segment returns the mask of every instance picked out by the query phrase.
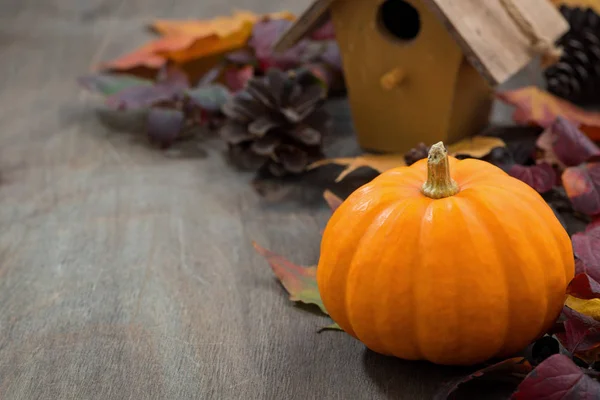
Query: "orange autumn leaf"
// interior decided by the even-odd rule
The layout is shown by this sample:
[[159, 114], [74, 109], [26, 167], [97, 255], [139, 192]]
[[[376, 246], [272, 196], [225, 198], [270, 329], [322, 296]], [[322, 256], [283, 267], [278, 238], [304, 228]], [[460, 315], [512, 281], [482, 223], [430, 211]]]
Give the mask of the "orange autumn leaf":
[[115, 70], [127, 70], [139, 67], [145, 67], [153, 69], [159, 69], [166, 63], [167, 59], [159, 53], [165, 52], [171, 49], [180, 48], [185, 48], [191, 45], [196, 40], [192, 37], [178, 36], [168, 36], [147, 43], [138, 49], [132, 52], [111, 61], [104, 63], [102, 67]]
[[209, 20], [156, 20], [149, 27], [162, 35], [180, 35], [200, 37], [212, 35], [225, 36], [230, 35], [239, 30], [241, 25], [248, 23], [254, 24], [263, 18], [278, 19], [287, 19], [291, 21], [295, 19], [294, 14], [287, 12], [283, 12], [268, 14], [264, 16], [260, 16], [248, 11], [235, 11], [231, 17], [219, 17]]
[[575, 124], [588, 136], [593, 140], [600, 140], [600, 112], [595, 112], [587, 111], [565, 100], [559, 98], [536, 87], [530, 86], [515, 90], [501, 92], [497, 93], [498, 98], [507, 103], [516, 107], [513, 116], [515, 122], [521, 124], [534, 124], [546, 128], [553, 124], [558, 116], [563, 117]]
[[159, 20], [152, 24], [152, 28], [165, 35], [146, 44], [136, 50], [116, 59], [103, 64], [103, 68], [123, 71], [143, 67], [154, 69], [159, 69], [169, 60], [180, 64], [222, 54], [245, 46], [252, 32], [254, 24], [262, 18], [273, 17], [290, 19], [294, 16], [286, 12], [264, 16], [258, 16], [253, 13], [244, 11], [237, 11], [230, 17], [218, 17], [212, 20], [184, 21], [177, 21]]
[[178, 63], [183, 63], [188, 61], [195, 60], [218, 54], [225, 53], [245, 46], [252, 32], [253, 24], [248, 21], [241, 26], [239, 30], [232, 33], [226, 36], [213, 35], [194, 38], [190, 45], [183, 48], [178, 48], [161, 51], [159, 53], [169, 59]]

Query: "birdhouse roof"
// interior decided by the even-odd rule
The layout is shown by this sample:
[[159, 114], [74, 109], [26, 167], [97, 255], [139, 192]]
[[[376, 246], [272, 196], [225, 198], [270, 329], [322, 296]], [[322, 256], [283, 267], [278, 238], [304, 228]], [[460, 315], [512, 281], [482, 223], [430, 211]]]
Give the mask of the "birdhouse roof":
[[[556, 7], [548, 0], [411, 0], [425, 2], [446, 27], [474, 67], [493, 85], [501, 84], [527, 65], [545, 47], [547, 51], [558, 38], [568, 31], [569, 26]], [[292, 46], [323, 23], [327, 19], [330, 6], [335, 2], [344, 0], [315, 0], [308, 8], [279, 39], [275, 46], [275, 51], [282, 51]]]

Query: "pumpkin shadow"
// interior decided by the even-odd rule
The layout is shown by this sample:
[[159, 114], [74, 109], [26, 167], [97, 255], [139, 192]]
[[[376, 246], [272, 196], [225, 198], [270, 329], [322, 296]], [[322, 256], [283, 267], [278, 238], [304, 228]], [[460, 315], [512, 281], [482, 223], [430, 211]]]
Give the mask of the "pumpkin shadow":
[[[383, 395], [390, 399], [427, 399], [444, 400], [445, 396], [439, 397], [439, 393], [450, 383], [477, 370], [479, 367], [456, 367], [444, 366], [422, 361], [409, 361], [379, 354], [365, 348], [363, 355], [363, 366], [368, 376], [375, 384]], [[463, 385], [448, 399], [457, 400], [503, 400], [508, 398], [514, 389], [514, 386], [496, 382], [475, 380]]]

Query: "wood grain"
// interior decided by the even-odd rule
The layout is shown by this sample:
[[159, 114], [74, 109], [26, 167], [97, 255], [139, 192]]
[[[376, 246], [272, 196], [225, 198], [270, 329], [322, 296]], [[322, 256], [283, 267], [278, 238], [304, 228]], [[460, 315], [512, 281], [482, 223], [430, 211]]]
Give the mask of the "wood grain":
[[[530, 42], [504, 8], [498, 0], [463, 0], [459, 1], [439, 0], [424, 0], [446, 25], [472, 63], [489, 82], [493, 86], [504, 83], [528, 64], [536, 55], [532, 51]], [[517, 1], [517, 6], [523, 17], [531, 23], [542, 38], [552, 43], [568, 30], [568, 24], [560, 14], [556, 7], [549, 0], [529, 0], [525, 1]]]
[[[99, 101], [76, 87], [75, 78], [97, 63], [123, 54], [148, 40], [144, 27], [152, 18], [206, 18], [230, 12], [234, 8], [265, 12], [288, 8], [297, 13], [307, 5], [293, 0], [236, 0], [235, 5], [221, 1], [103, 0], [8, 0], [0, 11], [0, 206], [0, 398], [12, 400], [54, 399], [149, 399], [429, 399], [444, 380], [467, 371], [386, 358], [366, 351], [358, 342], [341, 333], [315, 333], [328, 320], [291, 305], [263, 259], [254, 253], [251, 240], [302, 263], [313, 263], [318, 259], [319, 235], [329, 215], [318, 185], [330, 184], [335, 176], [311, 176], [315, 186], [301, 187], [279, 203], [269, 204], [259, 198], [248, 183], [253, 176], [230, 169], [222, 156], [223, 145], [207, 139], [201, 145], [162, 155], [137, 135], [140, 119], [99, 112]], [[328, 139], [329, 155], [352, 155], [358, 151], [348, 118], [347, 106], [343, 102], [333, 108], [338, 134]], [[490, 399], [489, 389], [479, 391]]]

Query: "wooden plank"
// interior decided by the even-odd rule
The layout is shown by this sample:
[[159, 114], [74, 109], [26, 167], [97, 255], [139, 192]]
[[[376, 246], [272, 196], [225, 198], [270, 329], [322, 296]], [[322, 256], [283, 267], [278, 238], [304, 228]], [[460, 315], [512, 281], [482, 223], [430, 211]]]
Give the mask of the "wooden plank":
[[[331, 184], [338, 170], [326, 168], [277, 204], [265, 204], [248, 185], [252, 175], [232, 169], [221, 156], [224, 144], [209, 139], [185, 144], [175, 150], [203, 148], [209, 157], [169, 157], [148, 145], [135, 119], [122, 114], [98, 113], [102, 101], [77, 89], [73, 80], [93, 65], [132, 50], [151, 38], [142, 27], [153, 17], [174, 18], [225, 15], [242, 0], [218, 2], [146, 0], [51, 0], [5, 2], [1, 15], [0, 49], [4, 58], [0, 66], [0, 240], [0, 398], [13, 400], [230, 399], [256, 400], [273, 399], [395, 399], [428, 400], [446, 380], [465, 373], [464, 369], [403, 361], [374, 354], [348, 335], [339, 332], [315, 333], [330, 321], [291, 304], [264, 260], [252, 250], [251, 239], [302, 264], [318, 261], [320, 232], [330, 214], [320, 196], [319, 185]], [[334, 114], [335, 133], [327, 137], [327, 155], [346, 156], [358, 153], [344, 99], [329, 108]], [[258, 12], [304, 9], [308, 0], [244, 0], [245, 8]], [[509, 396], [483, 385], [478, 392], [464, 398], [504, 399]], [[343, 183], [361, 184], [359, 171]], [[507, 108], [502, 121], [511, 119]]]
[[[530, 41], [519, 28], [499, 0], [424, 0], [444, 23], [460, 45], [469, 59], [484, 77], [493, 85], [501, 84], [527, 65], [537, 55], [532, 52]], [[533, 26], [543, 39], [553, 42], [568, 30], [568, 24], [553, 4], [547, 0], [514, 0], [519, 11]]]
[[330, 5], [336, 0], [315, 0], [310, 6], [298, 19], [277, 41], [274, 46], [274, 51], [278, 52], [282, 52], [291, 47], [304, 37], [322, 24], [326, 18]]

